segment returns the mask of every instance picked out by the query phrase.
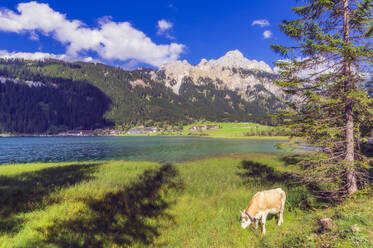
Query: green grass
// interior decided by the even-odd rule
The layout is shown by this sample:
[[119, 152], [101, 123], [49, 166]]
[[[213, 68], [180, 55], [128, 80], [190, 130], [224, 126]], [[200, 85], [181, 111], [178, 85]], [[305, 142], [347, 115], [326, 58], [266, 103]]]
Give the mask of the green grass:
[[[159, 135], [186, 136], [201, 136], [205, 137], [228, 138], [235, 138], [258, 139], [266, 139], [287, 140], [289, 136], [283, 136], [279, 135], [279, 128], [261, 125], [260, 124], [247, 122], [248, 123], [222, 122], [213, 122], [203, 121], [184, 126], [182, 130], [174, 132], [158, 133], [143, 134], [135, 135], [131, 135], [125, 134], [128, 136], [155, 136]], [[204, 125], [215, 125], [219, 127], [218, 129], [214, 129], [193, 131], [189, 130], [192, 126], [201, 126]]]
[[[158, 163], [113, 161], [66, 163], [41, 163], [6, 165], [0, 167], [0, 191], [2, 198], [0, 202], [0, 247], [120, 247], [124, 246], [143, 247], [323, 247], [373, 247], [373, 195], [371, 190], [362, 191], [339, 206], [325, 206], [316, 201], [305, 187], [295, 183], [286, 173], [298, 170], [295, 166], [284, 162], [280, 157], [260, 154], [248, 154], [218, 157], [180, 163], [170, 166], [163, 166]], [[246, 207], [252, 195], [258, 191], [281, 186], [287, 193], [287, 199], [284, 224], [278, 228], [276, 224], [276, 218], [271, 218], [266, 222], [267, 233], [264, 237], [259, 230], [241, 229], [239, 211]], [[329, 233], [319, 234], [317, 220], [323, 217], [332, 217], [337, 227]], [[350, 227], [356, 223], [361, 230], [353, 233]]]
[[[283, 136], [274, 136], [275, 132], [279, 130], [279, 128], [267, 126], [262, 125], [254, 123], [245, 123], [213, 122], [202, 122], [200, 123], [196, 123], [192, 125], [184, 126], [183, 134], [186, 135], [190, 134], [195, 135], [205, 135], [211, 137], [223, 137], [238, 138], [261, 139], [279, 139], [284, 140], [289, 137]], [[191, 131], [188, 129], [195, 125], [215, 125], [219, 127], [218, 129], [214, 129], [198, 131]]]
[[9, 137], [13, 135], [10, 133], [0, 133], [0, 137]]

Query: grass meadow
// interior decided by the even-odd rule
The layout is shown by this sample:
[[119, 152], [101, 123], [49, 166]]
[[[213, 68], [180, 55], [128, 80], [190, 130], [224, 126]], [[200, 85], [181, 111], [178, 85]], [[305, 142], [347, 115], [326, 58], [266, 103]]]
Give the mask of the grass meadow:
[[[280, 130], [280, 128], [276, 127], [266, 126], [255, 123], [251, 123], [249, 122], [245, 123], [225, 122], [201, 122], [199, 123], [195, 123], [191, 125], [184, 126], [183, 131], [184, 134], [194, 134], [194, 133], [215, 137], [264, 137], [269, 136], [276, 137], [274, 136], [280, 137], [284, 137], [285, 132]], [[219, 127], [218, 129], [214, 129], [197, 131], [192, 131], [188, 130], [193, 126], [201, 126], [203, 125], [215, 125]]]
[[[252, 247], [373, 247], [373, 194], [370, 188], [360, 192], [341, 204], [333, 206], [317, 201], [306, 187], [288, 175], [298, 169], [287, 160], [275, 155], [251, 154], [241, 155], [233, 154], [229, 156], [209, 158], [170, 165], [165, 165], [149, 162], [135, 162], [113, 161], [67, 163], [38, 163], [5, 165], [0, 167], [0, 247]], [[250, 228], [243, 230], [240, 226], [240, 211], [246, 207], [252, 195], [259, 190], [281, 187], [288, 193], [284, 217], [285, 221], [281, 227], [276, 226], [276, 215], [267, 220], [267, 234], [263, 236], [260, 229], [254, 230]], [[334, 220], [335, 226], [329, 233], [320, 233], [318, 219], [328, 216]], [[351, 226], [357, 224], [358, 230], [352, 231]]]
[[[127, 136], [156, 136], [160, 135], [165, 136], [165, 135], [180, 136], [201, 136], [205, 137], [228, 138], [233, 138], [260, 139], [283, 140], [287, 140], [290, 133], [285, 130], [278, 127], [274, 127], [262, 125], [255, 123], [245, 122], [247, 123], [225, 122], [214, 122], [203, 121], [199, 122], [195, 122], [195, 123], [183, 126], [183, 129], [178, 131], [161, 133], [139, 134], [124, 134]], [[189, 129], [192, 127], [195, 126], [202, 126], [204, 125], [215, 125], [219, 128], [215, 129], [193, 131]]]

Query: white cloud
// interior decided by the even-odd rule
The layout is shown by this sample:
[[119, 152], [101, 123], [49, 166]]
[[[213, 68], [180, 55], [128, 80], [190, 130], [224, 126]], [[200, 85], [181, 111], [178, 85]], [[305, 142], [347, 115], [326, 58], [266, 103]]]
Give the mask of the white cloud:
[[157, 24], [157, 34], [160, 35], [164, 35], [168, 38], [173, 39], [175, 38], [169, 33], [171, 32], [173, 27], [173, 23], [169, 21], [162, 19], [163, 20], [159, 20]]
[[[87, 51], [92, 51], [97, 53], [102, 59], [127, 61], [133, 59], [152, 65], [157, 66], [173, 61], [177, 60], [186, 47], [182, 44], [173, 43], [165, 45], [157, 45], [148, 37], [142, 32], [136, 29], [128, 22], [113, 22], [110, 17], [101, 18], [97, 28], [91, 28], [78, 20], [68, 20], [65, 15], [51, 9], [48, 4], [42, 4], [34, 1], [32, 2], [18, 4], [16, 13], [8, 9], [0, 9], [0, 30], [3, 31], [19, 33], [28, 32], [37, 32], [43, 35], [50, 36], [66, 46], [66, 57], [73, 58], [79, 58], [81, 53]], [[173, 27], [167, 28], [162, 21], [162, 27], [166, 30]]]
[[98, 24], [102, 25], [106, 23], [111, 22], [113, 18], [111, 17], [113, 16], [103, 16], [97, 19]]
[[269, 26], [270, 25], [269, 21], [265, 19], [260, 19], [262, 20], [254, 20], [251, 25], [253, 26], [255, 25], [259, 25], [261, 27]]
[[135, 60], [131, 60], [129, 61], [123, 65], [122, 66], [123, 69], [128, 70], [132, 70], [137, 68], [139, 63], [137, 63], [139, 62]]
[[166, 20], [162, 19], [163, 20], [159, 20], [158, 23], [157, 28], [158, 26], [158, 32], [161, 33], [162, 33], [172, 28], [173, 27], [173, 23], [170, 22]]
[[39, 40], [39, 37], [37, 33], [33, 31], [31, 32], [30, 33], [30, 37], [29, 35], [30, 40]]
[[263, 33], [263, 37], [264, 39], [268, 39], [272, 37], [272, 32], [268, 30], [265, 30]]
[[0, 58], [6, 58], [10, 59], [21, 58], [28, 60], [38, 60], [53, 59], [57, 59], [67, 61], [74, 61], [95, 62], [99, 62], [91, 57], [71, 57], [65, 54], [57, 54], [38, 52], [33, 53], [23, 52], [10, 52], [6, 50], [0, 50]]

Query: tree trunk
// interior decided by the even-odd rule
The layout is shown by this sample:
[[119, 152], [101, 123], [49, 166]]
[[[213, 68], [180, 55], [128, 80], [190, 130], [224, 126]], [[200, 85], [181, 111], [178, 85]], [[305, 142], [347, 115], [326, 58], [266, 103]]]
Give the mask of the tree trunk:
[[[353, 107], [353, 103], [352, 99], [348, 96], [346, 96], [345, 101], [345, 108], [346, 130], [346, 155], [345, 159], [346, 165], [346, 171], [347, 193], [350, 195], [358, 190], [357, 186], [357, 182], [355, 169], [354, 156], [354, 130]], [[344, 73], [347, 79], [344, 83], [344, 89], [346, 95], [354, 87], [353, 83], [351, 80], [351, 60], [348, 55], [344, 54]], [[344, 37], [344, 41], [348, 44], [350, 40], [349, 33], [349, 0], [344, 0], [344, 21], [343, 25]]]

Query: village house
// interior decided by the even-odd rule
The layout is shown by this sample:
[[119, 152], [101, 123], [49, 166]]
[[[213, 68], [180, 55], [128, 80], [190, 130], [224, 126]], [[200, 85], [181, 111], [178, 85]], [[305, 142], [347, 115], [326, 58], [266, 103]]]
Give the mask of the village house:
[[218, 126], [216, 125], [204, 125], [202, 126], [193, 126], [188, 130], [194, 131], [203, 130], [214, 129], [218, 129]]
[[112, 136], [116, 136], [120, 134], [115, 130], [110, 130], [109, 135]]
[[61, 133], [59, 133], [58, 136], [94, 136], [95, 134], [93, 130], [71, 130]]
[[140, 134], [153, 133], [160, 132], [160, 130], [156, 128], [131, 128], [133, 129], [129, 129], [127, 133], [130, 134]]
[[134, 129], [129, 129], [127, 133], [130, 134], [143, 134], [144, 133], [144, 129], [142, 128], [132, 128]]

